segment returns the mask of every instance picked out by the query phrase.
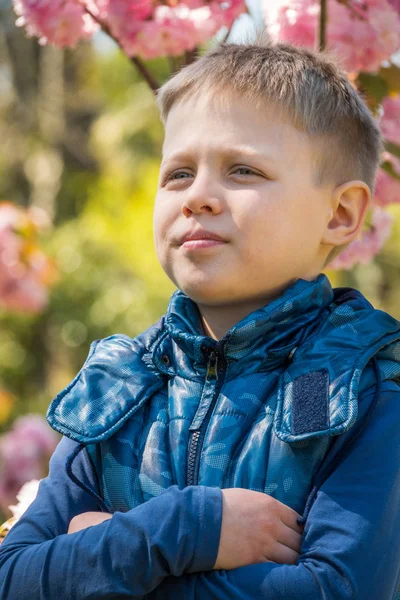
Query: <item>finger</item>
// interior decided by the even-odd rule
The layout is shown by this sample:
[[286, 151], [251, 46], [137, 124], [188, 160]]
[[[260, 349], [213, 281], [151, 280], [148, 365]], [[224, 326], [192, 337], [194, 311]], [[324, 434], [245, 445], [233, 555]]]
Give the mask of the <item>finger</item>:
[[300, 525], [297, 523], [297, 519], [300, 518], [300, 515], [289, 507], [285, 506], [284, 510], [280, 510], [280, 517], [282, 522], [289, 527], [298, 533], [303, 534], [304, 525]]
[[276, 541], [283, 545], [284, 545], [298, 553], [301, 551], [302, 535], [291, 528], [282, 523], [277, 534]]
[[273, 548], [268, 554], [268, 558], [275, 562], [279, 564], [287, 564], [292, 565], [296, 564], [300, 554], [293, 550], [282, 544], [276, 543]]

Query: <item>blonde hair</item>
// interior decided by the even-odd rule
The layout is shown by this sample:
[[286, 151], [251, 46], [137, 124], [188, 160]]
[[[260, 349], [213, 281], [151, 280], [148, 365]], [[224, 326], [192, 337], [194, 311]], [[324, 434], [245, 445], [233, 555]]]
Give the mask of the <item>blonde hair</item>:
[[[161, 86], [157, 93], [157, 101], [163, 125], [174, 103], [205, 92], [235, 93], [248, 100], [258, 109], [273, 104], [281, 115], [286, 115], [295, 127], [309, 135], [314, 149], [314, 185], [318, 186], [330, 183], [337, 185], [356, 179], [364, 181], [370, 188], [372, 197], [375, 189], [376, 176], [381, 160], [383, 144], [378, 124], [361, 95], [352, 85], [340, 65], [340, 60], [331, 53], [315, 51], [285, 43], [274, 43], [268, 40], [264, 30], [258, 33], [256, 42], [243, 44], [222, 43], [212, 48], [175, 74]], [[336, 248], [329, 256], [330, 260], [344, 248]]]

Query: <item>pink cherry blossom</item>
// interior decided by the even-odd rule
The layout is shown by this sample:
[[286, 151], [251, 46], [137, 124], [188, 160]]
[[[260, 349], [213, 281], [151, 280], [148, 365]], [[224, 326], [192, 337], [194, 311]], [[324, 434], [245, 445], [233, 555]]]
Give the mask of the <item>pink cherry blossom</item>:
[[60, 439], [57, 433], [50, 428], [43, 416], [32, 414], [28, 414], [16, 420], [11, 430], [0, 437], [0, 506], [5, 513], [10, 504], [14, 502], [17, 494], [23, 484], [33, 479], [40, 479], [46, 476], [48, 471], [48, 462]]
[[[383, 136], [387, 141], [400, 145], [400, 94], [384, 98], [382, 105], [383, 113], [381, 117], [379, 125]], [[380, 169], [377, 175], [377, 179], [374, 200], [374, 205], [385, 206], [388, 204], [400, 202], [400, 180], [392, 176], [382, 169]], [[383, 152], [382, 160], [390, 163], [395, 173], [400, 174], [400, 158], [388, 152]]]
[[43, 227], [44, 217], [39, 211], [25, 211], [8, 202], [1, 202], [0, 207], [0, 307], [7, 310], [29, 312], [35, 313], [41, 310], [48, 304], [48, 286], [56, 280], [56, 271], [54, 265], [40, 249], [35, 241], [38, 228]]
[[209, 39], [223, 26], [231, 26], [236, 17], [247, 9], [244, 0], [228, 0], [224, 2], [212, 2], [208, 4], [202, 4], [196, 0], [179, 3], [173, 6], [163, 5], [157, 5], [153, 10], [151, 19], [147, 19], [148, 13], [152, 6], [151, 2], [143, 1], [136, 10], [140, 10], [135, 19], [127, 19], [128, 10], [132, 10], [132, 2], [119, 0], [115, 3], [110, 3], [108, 11], [108, 23], [112, 33], [119, 41], [123, 49], [128, 56], [139, 55], [145, 59], [150, 59], [162, 56], [174, 56], [190, 50]]
[[[52, 43], [60, 47], [73, 47], [81, 39], [90, 37], [99, 29], [98, 25], [85, 10], [84, 3], [79, 0], [13, 0], [14, 9], [19, 18], [16, 23], [19, 26], [25, 26], [28, 36], [37, 36], [42, 44]], [[91, 4], [95, 9], [96, 3], [92, 1]]]
[[[383, 207], [389, 204], [400, 202], [400, 181], [390, 175], [382, 169], [378, 169], [374, 199], [374, 205]], [[386, 152], [383, 155], [383, 159], [391, 164], [394, 171], [400, 175], [400, 158]]]
[[[334, 51], [342, 61], [343, 67], [350, 71], [359, 71], [376, 72], [383, 61], [387, 59], [400, 48], [400, 15], [388, 0], [348, 0], [349, 7], [335, 0], [328, 0], [328, 20], [327, 31], [328, 47]], [[319, 10], [319, 0], [281, 0], [273, 2], [272, 9], [269, 0], [264, 0], [264, 12], [273, 37], [294, 44], [315, 47]]]
[[27, 509], [36, 498], [41, 480], [33, 480], [24, 484], [17, 494], [16, 498], [18, 502], [16, 505], [11, 505], [7, 508], [12, 512], [13, 516], [4, 523], [0, 525], [0, 544], [12, 527], [13, 527], [26, 511]]
[[[152, 20], [135, 24], [136, 32], [129, 36], [121, 33], [118, 38], [125, 52], [130, 56], [139, 55], [147, 60], [161, 56], [176, 56], [195, 47], [198, 37], [194, 21], [196, 12], [204, 10], [203, 8], [191, 9], [183, 5], [172, 7], [160, 5], [155, 8]], [[204, 7], [206, 13], [206, 19], [210, 19], [211, 15], [208, 7]]]
[[113, 0], [109, 4], [107, 12], [108, 25], [118, 38], [125, 37], [130, 35], [130, 28], [132, 24], [136, 24], [141, 21], [145, 20], [151, 16], [153, 11], [153, 4], [152, 0], [138, 0], [134, 1], [120, 0]]
[[9, 506], [9, 508], [13, 514], [15, 521], [19, 520], [36, 497], [38, 492], [39, 486], [41, 480], [32, 480], [25, 483], [19, 491], [16, 497], [18, 504]]
[[109, 6], [111, 2], [114, 2], [114, 0], [79, 0], [84, 6], [87, 9], [88, 13], [94, 15], [95, 18], [100, 20], [106, 22], [107, 19]]
[[372, 211], [372, 227], [368, 230], [364, 231], [360, 239], [354, 241], [339, 255], [327, 266], [331, 269], [343, 269], [348, 270], [357, 264], [367, 264], [379, 253], [390, 234], [394, 217], [379, 207], [375, 207]]
[[215, 0], [205, 3], [200, 0], [189, 0], [159, 4], [149, 0], [13, 0], [15, 12], [19, 17], [17, 24], [25, 27], [28, 35], [39, 37], [42, 44], [52, 43], [60, 47], [74, 46], [79, 39], [90, 37], [100, 27], [98, 20], [118, 42], [129, 57], [139, 55], [146, 60], [166, 55], [174, 56], [193, 49], [210, 38], [223, 26], [230, 27], [238, 15], [247, 10], [245, 0]]
[[385, 97], [382, 102], [383, 114], [380, 121], [380, 127], [383, 137], [388, 140], [400, 145], [400, 94], [396, 94], [398, 95]]
[[389, 2], [395, 10], [397, 10], [400, 14], [400, 0], [389, 0]]

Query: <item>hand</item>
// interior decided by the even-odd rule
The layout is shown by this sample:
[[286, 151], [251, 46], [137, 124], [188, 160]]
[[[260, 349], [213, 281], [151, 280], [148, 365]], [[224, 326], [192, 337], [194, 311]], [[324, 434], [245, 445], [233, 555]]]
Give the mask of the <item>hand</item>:
[[296, 564], [301, 548], [301, 542], [303, 527], [297, 524], [297, 519], [301, 516], [286, 505], [264, 493], [238, 488], [222, 489], [223, 501], [223, 510], [220, 543], [217, 558], [213, 569], [231, 569], [252, 564], [266, 562], [275, 562], [281, 564]]
[[91, 526], [99, 524], [106, 520], [110, 519], [113, 515], [109, 513], [97, 512], [87, 512], [78, 515], [73, 518], [70, 522], [68, 530], [68, 534], [77, 532]]

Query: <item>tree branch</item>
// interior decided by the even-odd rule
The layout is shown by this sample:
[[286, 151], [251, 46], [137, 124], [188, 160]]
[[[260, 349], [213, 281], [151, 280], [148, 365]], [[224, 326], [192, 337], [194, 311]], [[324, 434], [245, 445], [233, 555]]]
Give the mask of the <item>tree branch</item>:
[[324, 51], [326, 48], [326, 41], [327, 19], [327, 0], [320, 0], [320, 9], [319, 24], [318, 47], [319, 51]]
[[[159, 82], [158, 82], [146, 67], [144, 63], [139, 58], [134, 56], [135, 57], [128, 57], [130, 61], [134, 64], [139, 73], [147, 83], [154, 94], [155, 94], [160, 86]], [[119, 41], [111, 32], [108, 26], [103, 22], [95, 15], [85, 5], [84, 9], [86, 13], [90, 15], [93, 20], [98, 23], [104, 33], [106, 33], [110, 38], [114, 40], [121, 50], [125, 53]]]
[[230, 27], [227, 32], [222, 41], [222, 43], [226, 43], [228, 39], [232, 29], [232, 27]]
[[135, 57], [130, 57], [131, 62], [134, 64], [140, 74], [145, 80], [148, 84], [150, 88], [153, 91], [154, 95], [160, 86], [158, 82], [146, 67], [144, 63], [137, 57], [133, 56]]
[[337, 0], [335, 1], [339, 3], [347, 7], [352, 17], [353, 17], [360, 20], [367, 20], [367, 8], [364, 3], [361, 6], [352, 4], [350, 0]]

